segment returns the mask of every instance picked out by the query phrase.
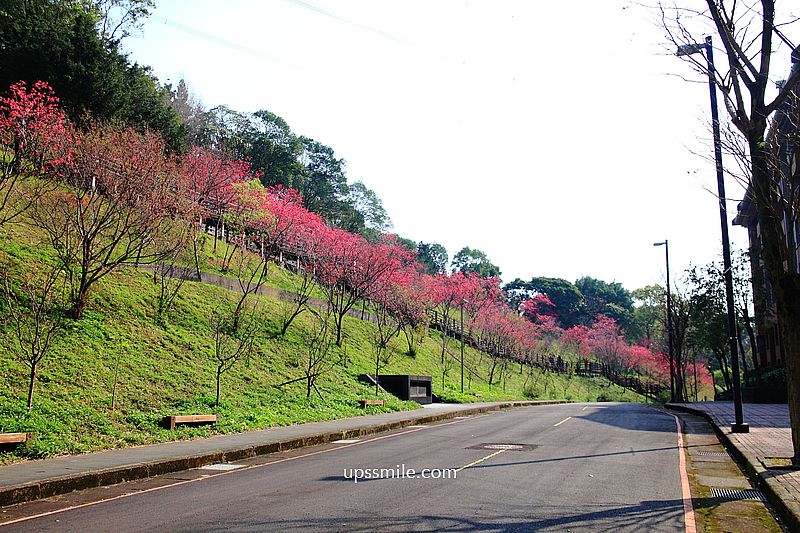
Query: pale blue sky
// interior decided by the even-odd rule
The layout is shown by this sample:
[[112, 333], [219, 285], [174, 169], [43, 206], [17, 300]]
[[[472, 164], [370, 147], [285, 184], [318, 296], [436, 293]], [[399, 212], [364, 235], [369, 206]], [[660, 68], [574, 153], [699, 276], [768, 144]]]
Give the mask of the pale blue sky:
[[[269, 0], [261, 1], [161, 0], [141, 34], [122, 43], [133, 59], [151, 66], [161, 81], [185, 79], [207, 108], [222, 104], [244, 112], [265, 108], [283, 117], [294, 131], [329, 145], [347, 164], [349, 181], [361, 180], [381, 196], [400, 236], [446, 245], [451, 256], [464, 245], [484, 250], [503, 272], [503, 281], [542, 275], [575, 279], [584, 275], [621, 282], [630, 289], [664, 280], [663, 249], [651, 245], [668, 237], [674, 275], [692, 262], [701, 265], [720, 254], [720, 230], [716, 199], [705, 189], [715, 189], [714, 166], [691, 152], [710, 153], [707, 85], [687, 83], [672, 73], [692, 77], [691, 71], [668, 52], [654, 13], [630, 2], [613, 0], [562, 2], [421, 0]], [[733, 242], [744, 243], [745, 231], [734, 227]], [[741, 188], [729, 181], [729, 197], [741, 197]], [[789, 70], [787, 62], [776, 64], [776, 74]]]

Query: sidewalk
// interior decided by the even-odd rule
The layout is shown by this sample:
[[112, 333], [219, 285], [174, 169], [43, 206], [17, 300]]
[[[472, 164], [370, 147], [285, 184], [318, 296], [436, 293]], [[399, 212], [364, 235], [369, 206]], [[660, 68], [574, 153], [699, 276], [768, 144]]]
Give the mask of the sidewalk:
[[758, 486], [773, 506], [780, 514], [791, 530], [800, 532], [800, 470], [789, 468], [781, 468], [781, 461], [775, 461], [774, 458], [792, 458], [793, 450], [788, 409], [787, 404], [743, 404], [743, 421], [750, 426], [750, 433], [731, 433], [731, 426], [734, 421], [734, 407], [732, 402], [695, 402], [695, 403], [665, 404], [669, 408], [696, 413], [710, 420], [725, 446], [745, 468], [749, 475], [758, 480]]
[[439, 404], [436, 408], [396, 412], [280, 427], [235, 434], [118, 449], [79, 455], [27, 461], [0, 467], [0, 506], [39, 499], [76, 490], [118, 483], [197, 467], [213, 463], [228, 462], [250, 457], [401, 428], [409, 425], [435, 422], [461, 415], [470, 415], [507, 408], [565, 403], [561, 401], [518, 401], [463, 404]]

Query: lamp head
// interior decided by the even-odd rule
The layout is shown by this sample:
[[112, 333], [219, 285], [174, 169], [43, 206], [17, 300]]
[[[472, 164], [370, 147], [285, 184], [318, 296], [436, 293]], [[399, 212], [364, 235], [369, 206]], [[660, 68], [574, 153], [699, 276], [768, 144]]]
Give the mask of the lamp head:
[[706, 46], [705, 44], [695, 43], [691, 43], [678, 46], [676, 54], [678, 56], [692, 55], [693, 54], [702, 52]]

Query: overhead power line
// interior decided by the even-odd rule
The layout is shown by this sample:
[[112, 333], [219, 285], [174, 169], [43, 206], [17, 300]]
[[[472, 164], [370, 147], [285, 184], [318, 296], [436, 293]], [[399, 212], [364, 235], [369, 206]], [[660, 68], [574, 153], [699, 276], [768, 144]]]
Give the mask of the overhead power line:
[[209, 33], [157, 15], [151, 15], [150, 17], [168, 26], [211, 42], [255, 57], [262, 60], [279, 64], [288, 67], [297, 68], [297, 65], [289, 64], [274, 57], [264, 53], [259, 50], [241, 45]]
[[352, 20], [334, 14], [304, 0], [286, 0], [288, 2], [342, 22], [347, 24], [369, 32], [374, 33], [383, 37], [399, 43], [409, 45], [410, 43], [382, 30], [356, 22]]

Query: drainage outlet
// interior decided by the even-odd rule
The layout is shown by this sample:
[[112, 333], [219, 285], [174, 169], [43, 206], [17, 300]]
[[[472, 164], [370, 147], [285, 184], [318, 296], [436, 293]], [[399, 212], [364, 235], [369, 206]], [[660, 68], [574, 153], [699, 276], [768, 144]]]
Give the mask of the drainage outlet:
[[730, 455], [728, 453], [724, 451], [720, 452], [716, 451], [699, 451], [695, 453], [699, 456], [725, 457], [727, 457]]
[[755, 490], [728, 489], [718, 488], [711, 488], [712, 497], [720, 499], [732, 501], [737, 500], [749, 500], [766, 501], [763, 495], [759, 491]]
[[199, 469], [204, 470], [227, 471], [243, 468], [245, 465], [238, 464], [223, 463], [211, 464], [199, 467]]

